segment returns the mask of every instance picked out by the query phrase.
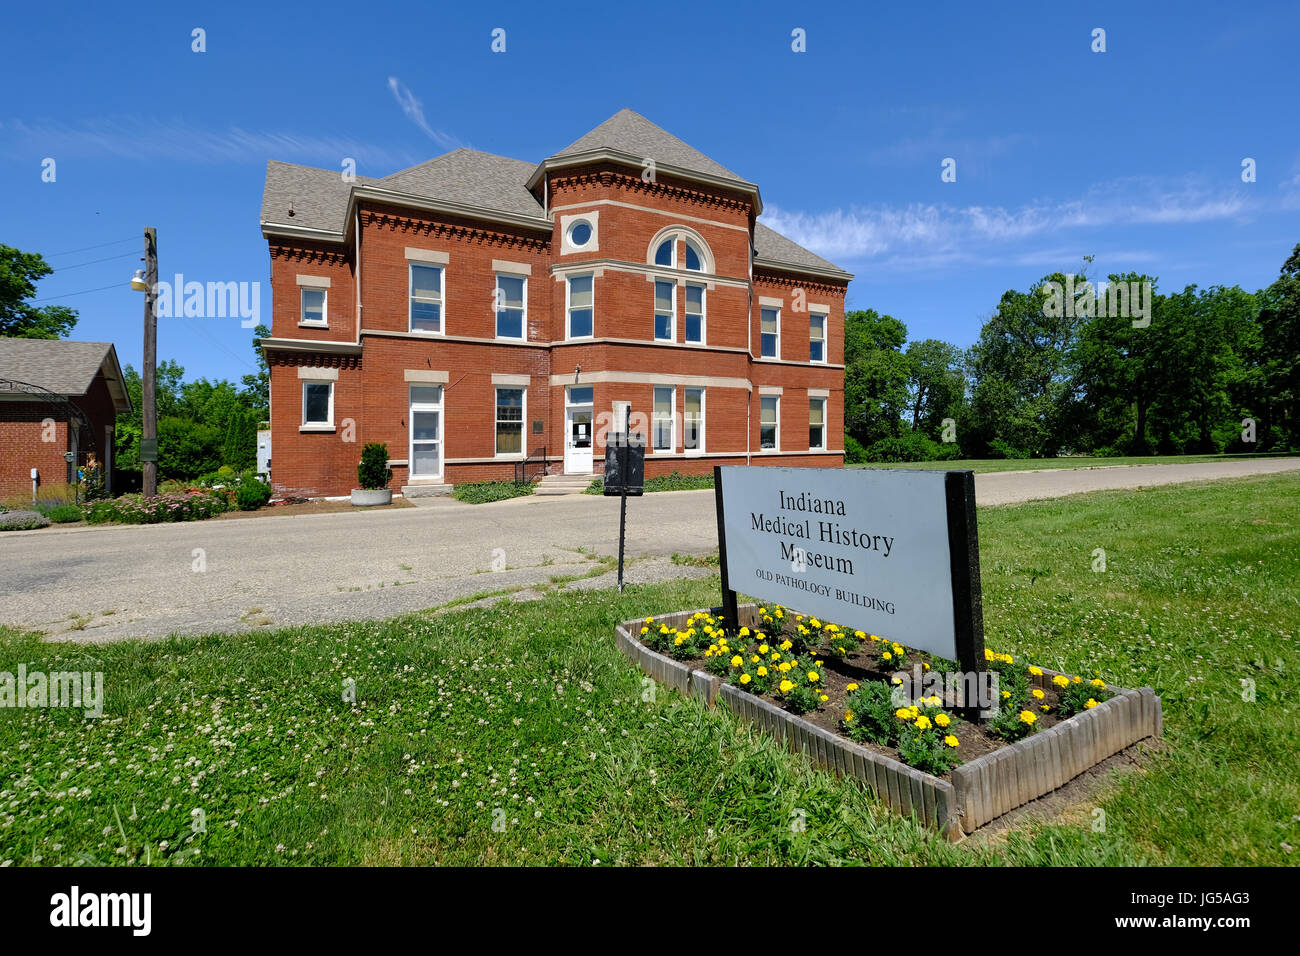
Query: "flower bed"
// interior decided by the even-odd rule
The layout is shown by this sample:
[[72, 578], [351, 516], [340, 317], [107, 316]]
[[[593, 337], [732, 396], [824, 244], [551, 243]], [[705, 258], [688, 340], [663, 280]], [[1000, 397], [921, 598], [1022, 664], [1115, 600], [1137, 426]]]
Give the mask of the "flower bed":
[[117, 522], [131, 524], [141, 524], [201, 520], [225, 513], [231, 506], [231, 495], [225, 490], [216, 489], [208, 491], [174, 492], [147, 498], [139, 494], [128, 495], [116, 498], [95, 500], [84, 506], [85, 519], [90, 523]]
[[956, 671], [956, 665], [885, 639], [785, 611], [752, 605], [742, 609], [740, 633], [727, 635], [716, 613], [700, 611], [624, 623], [619, 644], [645, 670], [668, 685], [712, 704], [719, 700], [830, 768], [864, 778], [891, 805], [953, 832], [967, 831], [1060, 785], [1116, 751], [1160, 730], [1159, 700], [1148, 687], [1139, 692], [1109, 687], [1098, 677], [1069, 676], [1017, 662], [1011, 655], [986, 651], [989, 668], [999, 676], [999, 713], [985, 723], [962, 718], [950, 687], [911, 699], [899, 699], [898, 691], [906, 686], [898, 671], [942, 676]]

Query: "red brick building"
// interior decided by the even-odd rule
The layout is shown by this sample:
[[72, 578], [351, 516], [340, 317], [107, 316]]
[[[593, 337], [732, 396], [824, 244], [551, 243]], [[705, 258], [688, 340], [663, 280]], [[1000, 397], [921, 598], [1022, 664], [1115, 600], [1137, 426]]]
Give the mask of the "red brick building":
[[34, 339], [0, 338], [0, 498], [31, 493], [31, 470], [35, 468], [43, 485], [61, 485], [74, 482], [77, 468], [86, 464], [92, 453], [102, 468], [111, 491], [114, 430], [117, 413], [128, 414], [132, 408], [114, 346], [110, 343]]
[[718, 464], [843, 465], [843, 302], [851, 275], [756, 221], [763, 208], [758, 188], [628, 109], [538, 165], [463, 148], [378, 180], [271, 161], [260, 216], [272, 263], [273, 335], [261, 341], [270, 366], [273, 483], [279, 493], [332, 496], [350, 492], [362, 443], [386, 442], [396, 485], [426, 493], [458, 482], [512, 478], [520, 460], [545, 461], [548, 471], [582, 475], [603, 470], [603, 436], [627, 421], [647, 439], [646, 475], [703, 472]]

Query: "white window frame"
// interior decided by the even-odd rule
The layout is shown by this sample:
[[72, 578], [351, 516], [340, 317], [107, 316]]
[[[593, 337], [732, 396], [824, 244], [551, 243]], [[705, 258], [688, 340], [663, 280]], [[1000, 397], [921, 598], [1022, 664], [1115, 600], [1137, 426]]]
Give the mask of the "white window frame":
[[[780, 451], [781, 445], [780, 439], [781, 435], [781, 395], [760, 395], [760, 416], [759, 453], [775, 453]], [[770, 398], [775, 404], [775, 427], [774, 446], [769, 449], [762, 447], [762, 435], [764, 424], [762, 413], [763, 403]]]
[[[810, 439], [809, 451], [825, 451], [828, 447], [828, 436], [827, 432], [828, 426], [827, 416], [828, 410], [828, 399], [823, 396], [809, 396], [809, 428], [813, 424], [811, 413], [813, 405], [820, 404], [822, 416], [822, 440], [819, 446], [813, 446]], [[778, 438], [779, 436], [779, 419], [778, 421]], [[778, 417], [779, 415], [779, 403], [778, 405]]]
[[[528, 292], [529, 278], [528, 274], [503, 271], [496, 271], [495, 278], [493, 301], [494, 327], [495, 339], [505, 341], [526, 341], [528, 336]], [[500, 279], [504, 277], [523, 280], [522, 297], [521, 333], [518, 337], [501, 335], [499, 326], [500, 314], [506, 309], [498, 307], [502, 301]]]
[[[810, 364], [828, 364], [829, 358], [829, 314], [818, 310], [810, 310], [809, 318], [810, 354]], [[811, 359], [811, 341], [817, 341], [812, 338], [812, 323], [814, 319], [820, 319], [822, 336], [820, 340], [823, 346], [821, 359]]]
[[[328, 302], [329, 288], [325, 285], [316, 285], [303, 282], [299, 284], [300, 297], [299, 320], [299, 327], [320, 328], [328, 328], [329, 320], [328, 321], [329, 311]], [[305, 319], [306, 311], [304, 297], [308, 292], [318, 292], [322, 295], [321, 320], [319, 321]]]
[[684, 314], [683, 341], [687, 344], [705, 345], [707, 341], [706, 325], [707, 315], [707, 287], [705, 283], [693, 282], [687, 282], [684, 288], [694, 287], [700, 289], [700, 337], [698, 341], [692, 341], [687, 338], [689, 325], [685, 322], [690, 313], [685, 311], [689, 306], [689, 296], [684, 293], [683, 297], [684, 303]]
[[[494, 402], [493, 410], [494, 434], [494, 457], [504, 459], [519, 459], [526, 457], [527, 434], [526, 430], [527, 420], [527, 387], [519, 385], [496, 385], [493, 392]], [[517, 390], [521, 392], [520, 445], [520, 452], [500, 452], [499, 447], [499, 426], [502, 421], [499, 417], [500, 404], [499, 399], [500, 390]]]
[[[782, 308], [777, 306], [760, 306], [760, 352], [759, 359], [781, 360], [781, 344]], [[764, 334], [762, 324], [763, 313], [767, 311], [774, 311], [776, 315], [775, 354], [771, 356], [764, 355], [762, 346]]]
[[[301, 427], [308, 429], [334, 429], [334, 381], [326, 379], [314, 379], [304, 378], [301, 383], [302, 387], [301, 394], [302, 403], [301, 410]], [[328, 421], [307, 421], [307, 390], [308, 386], [328, 386]]]
[[[412, 382], [408, 384], [408, 477], [414, 479], [443, 478], [445, 473], [445, 386], [433, 383]], [[438, 412], [438, 436], [436, 440], [438, 448], [438, 471], [436, 475], [415, 475], [414, 434], [414, 412]], [[427, 402], [415, 402], [413, 398], [414, 388], [438, 388], [438, 399], [437, 403]]]
[[[684, 454], [688, 456], [704, 456], [707, 438], [706, 415], [706, 389], [702, 387], [685, 387], [683, 397], [683, 434], [682, 438]], [[700, 398], [700, 406], [698, 423], [699, 441], [698, 449], [687, 448], [685, 444], [687, 432], [687, 397], [691, 391], [698, 391]]]
[[[652, 392], [651, 415], [650, 431], [651, 431], [650, 442], [652, 454], [675, 454], [677, 442], [676, 427], [676, 386], [654, 386]], [[657, 392], [662, 389], [670, 390], [669, 418], [668, 416], [670, 445], [666, 448], [660, 448], [654, 445], [658, 434], [657, 422], [663, 420], [658, 416], [657, 407]]]
[[[446, 280], [446, 265], [434, 262], [418, 261], [408, 261], [408, 280], [407, 284], [408, 294], [408, 332], [419, 335], [441, 336], [446, 334], [446, 294], [445, 290]], [[416, 267], [435, 269], [439, 272], [439, 297], [437, 303], [439, 307], [439, 327], [438, 331], [418, 330], [413, 329], [413, 311], [412, 306], [416, 298], [412, 291], [413, 279], [413, 269]]]
[[[677, 308], [676, 297], [677, 285], [674, 280], [656, 278], [652, 284], [652, 321], [654, 326], [652, 330], [653, 342], [676, 342], [676, 318]], [[657, 317], [659, 313], [657, 306], [658, 297], [657, 293], [660, 282], [671, 287], [669, 316], [670, 320], [669, 327], [669, 333], [667, 337], [659, 337], [657, 333]]]
[[[580, 273], [567, 276], [564, 283], [566, 294], [565, 319], [566, 324], [565, 335], [566, 340], [580, 340], [594, 338], [595, 328], [595, 273]], [[592, 328], [590, 333], [584, 336], [576, 336], [572, 334], [571, 321], [571, 316], [573, 309], [571, 302], [571, 285], [573, 280], [580, 278], [589, 278], [591, 282], [591, 296]]]

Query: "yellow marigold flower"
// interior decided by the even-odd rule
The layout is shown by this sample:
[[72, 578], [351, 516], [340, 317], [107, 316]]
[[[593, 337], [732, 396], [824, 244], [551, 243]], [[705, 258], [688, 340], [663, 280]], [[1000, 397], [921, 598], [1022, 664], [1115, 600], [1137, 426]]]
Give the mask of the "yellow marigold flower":
[[1042, 676], [1042, 669], [1039, 667], [1031, 665], [1028, 669], [1028, 673], [1032, 676]]
[[762, 677], [767, 676], [768, 672], [767, 668], [764, 666], [760, 666], [757, 670], [757, 676]]
[[847, 709], [844, 713], [843, 718], [844, 722], [848, 723], [853, 721], [854, 717], [853, 712]]
[[1082, 678], [1075, 674], [1072, 679], [1072, 683], [1082, 683]]
[[655, 621], [653, 617], [649, 617], [645, 618], [645, 624], [651, 624]]
[[912, 705], [908, 708], [911, 718], [915, 718], [919, 716], [919, 709], [916, 705]]
[[826, 695], [824, 694], [820, 696], [820, 700], [823, 702], [827, 702], [830, 698]]
[[951, 748], [957, 748], [959, 745], [959, 741], [957, 737], [951, 734], [944, 737], [944, 743]]
[[751, 676], [747, 673], [743, 673], [739, 679], [740, 683], [743, 685], [747, 684], [751, 682]]
[[1001, 690], [1001, 694], [1004, 699], [1008, 699], [1011, 695], [1010, 691], [1006, 690]]
[[1095, 678], [1089, 682], [1090, 686], [1100, 689], [1104, 689], [1106, 685], [1102, 680]]
[[642, 626], [640, 630], [640, 634], [644, 635], [648, 633], [649, 629], [647, 626]]
[[1040, 709], [1045, 713], [1050, 711], [1050, 706], [1045, 704], [1041, 705]]
[[766, 614], [767, 612], [767, 608], [765, 607], [760, 607], [758, 611], [762, 614]]
[[809, 671], [807, 675], [809, 682], [814, 683], [820, 679], [818, 673], [815, 671]]
[[861, 640], [865, 638], [864, 632], [860, 630], [855, 630], [854, 634], [855, 638]]
[[784, 680], [780, 682], [779, 688], [782, 693], [787, 693], [794, 688], [794, 684], [788, 680]]
[[925, 730], [931, 728], [931, 721], [926, 716], [922, 715], [915, 719], [914, 724], [918, 729]]
[[787, 673], [791, 668], [792, 665], [788, 662], [781, 662], [778, 667], [779, 671], [783, 673]]
[[1035, 688], [1031, 692], [1032, 696], [1037, 699], [1041, 700], [1045, 697], [1045, 693], [1040, 689]]
[[951, 719], [946, 713], [940, 713], [935, 716], [934, 723], [941, 728], [946, 728], [951, 723]]
[[1038, 718], [1033, 712], [1026, 710], [1020, 712], [1018, 718], [1021, 722], [1031, 726], [1035, 723]]
[[999, 655], [999, 659], [1003, 662], [1010, 664], [1014, 663], [1012, 655], [1007, 654]]
[[900, 655], [904, 654], [904, 648], [900, 645], [896, 643], [891, 644], [891, 648], [895, 654]]
[[779, 645], [779, 649], [784, 651], [791, 649], [793, 645], [791, 641], [787, 639]]
[[897, 676], [892, 678], [891, 683], [897, 686], [902, 684], [902, 678]]
[[734, 667], [740, 667], [743, 663], [743, 659], [738, 655], [736, 655], [731, 658], [730, 664]]
[[777, 608], [776, 613], [776, 618], [783, 618], [784, 614], [782, 608]]
[[1069, 685], [1069, 679], [1062, 675], [1057, 675], [1052, 680], [1052, 682], [1055, 686], [1063, 688]]
[[924, 662], [923, 661], [922, 666], [924, 670], [928, 671], [931, 669], [931, 665], [928, 663]]
[[1089, 698], [1084, 705], [1085, 709], [1090, 709], [1098, 706], [1098, 702], [1094, 698]]
[[740, 637], [744, 637], [749, 636], [750, 630], [747, 626], [740, 628], [739, 635]]
[[850, 683], [845, 686], [847, 691], [851, 692], [855, 691], [859, 689], [859, 685], [856, 683]]
[[660, 634], [667, 634], [669, 631], [666, 625], [661, 624], [660, 629]]
[[751, 663], [757, 664], [761, 659], [758, 655], [752, 655], [751, 659]]
[[819, 628], [823, 626], [821, 624], [816, 617], [810, 618], [810, 623], [813, 627], [817, 627]]
[[990, 662], [994, 660], [994, 654], [987, 648], [985, 648], [984, 653], [985, 660]]
[[887, 661], [892, 659], [892, 654], [888, 651], [882, 652], [882, 659]]
[[686, 638], [680, 635], [674, 639], [674, 646], [680, 646], [684, 642]]
[[760, 654], [765, 655], [769, 653], [770, 648], [768, 644], [765, 643], [760, 645], [759, 650], [758, 648]]
[[773, 652], [771, 656], [772, 661], [779, 661], [781, 658], [781, 654]]

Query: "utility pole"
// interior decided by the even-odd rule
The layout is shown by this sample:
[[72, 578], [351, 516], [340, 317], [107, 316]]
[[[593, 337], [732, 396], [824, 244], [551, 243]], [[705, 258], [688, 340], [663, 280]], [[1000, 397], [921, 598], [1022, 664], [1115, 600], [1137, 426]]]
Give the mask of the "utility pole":
[[142, 434], [140, 451], [143, 479], [143, 493], [147, 498], [157, 494], [157, 421], [156, 398], [156, 344], [157, 322], [156, 308], [158, 273], [156, 238], [156, 228], [146, 227], [144, 231], [145, 243], [145, 272], [147, 287], [145, 291], [142, 390]]

